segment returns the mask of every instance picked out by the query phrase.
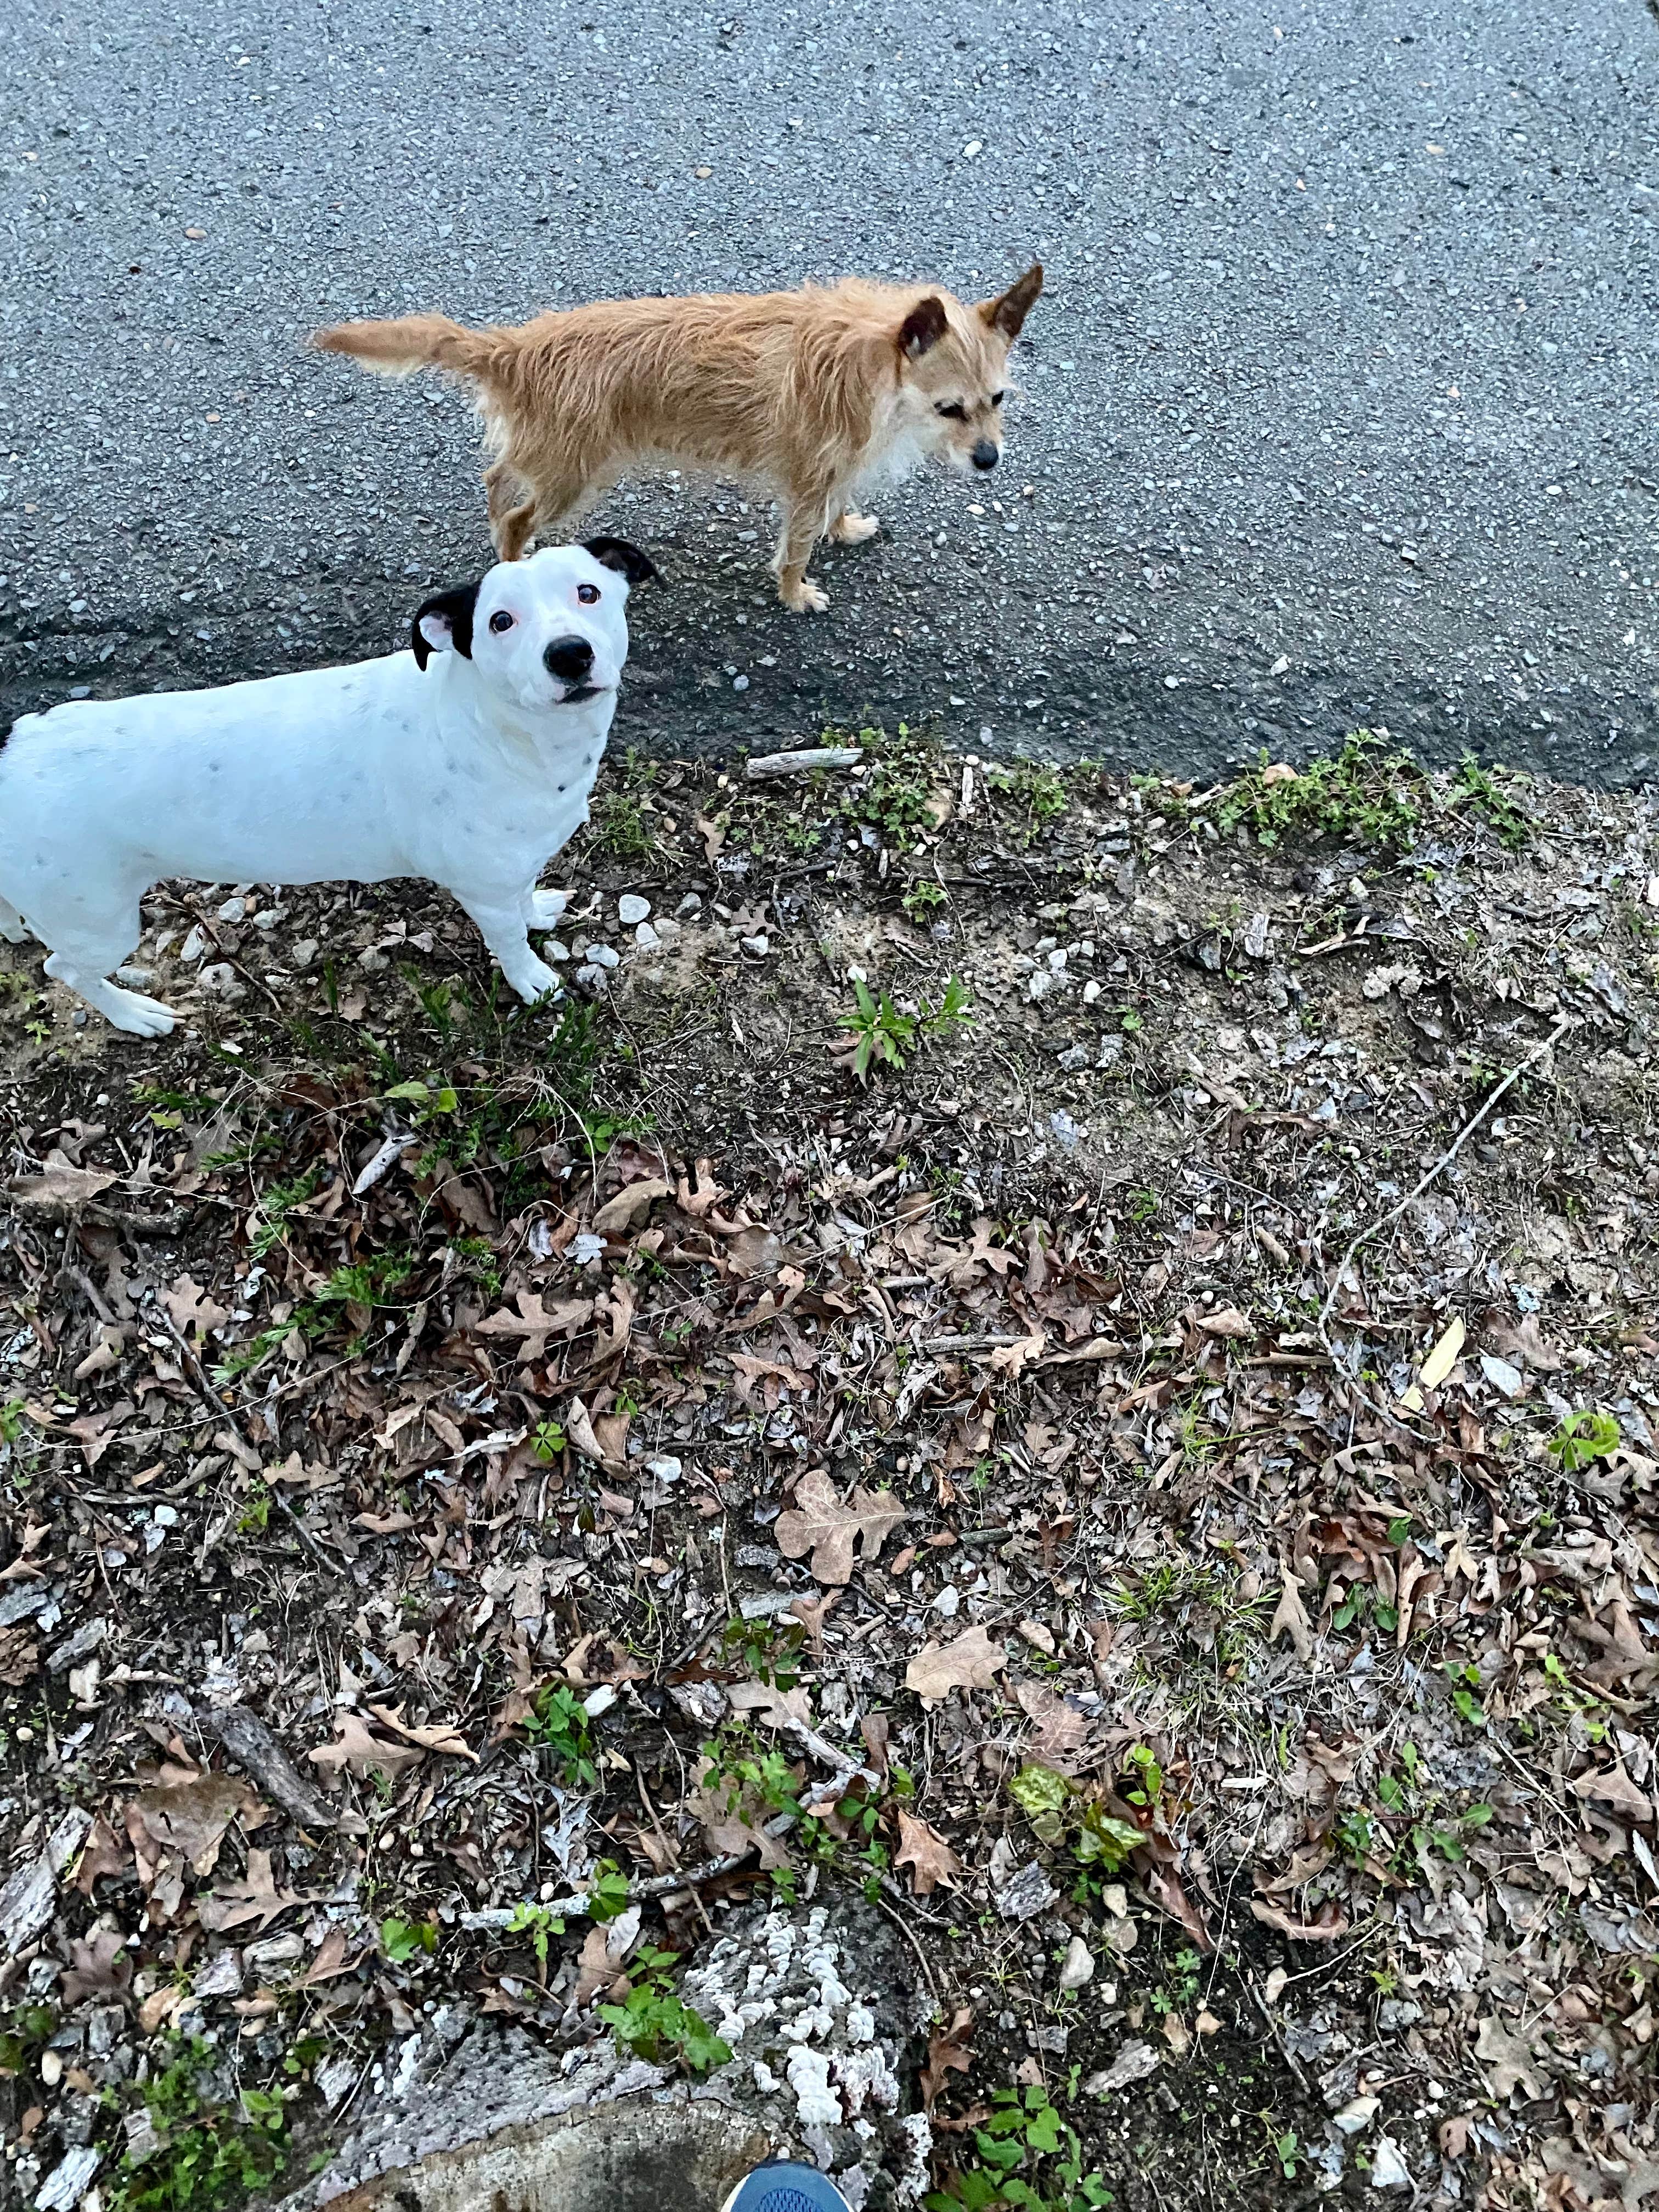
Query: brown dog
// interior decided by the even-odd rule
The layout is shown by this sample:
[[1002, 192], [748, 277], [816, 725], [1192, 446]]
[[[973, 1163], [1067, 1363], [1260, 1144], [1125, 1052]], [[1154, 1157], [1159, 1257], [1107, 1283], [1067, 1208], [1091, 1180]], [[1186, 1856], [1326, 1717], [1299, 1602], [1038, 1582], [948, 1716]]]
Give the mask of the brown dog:
[[501, 558], [518, 559], [534, 533], [553, 534], [586, 499], [641, 465], [683, 465], [760, 483], [781, 501], [783, 521], [774, 562], [783, 604], [796, 612], [823, 610], [828, 598], [805, 574], [812, 545], [823, 535], [849, 544], [870, 537], [878, 523], [854, 507], [854, 493], [938, 453], [964, 471], [993, 469], [1002, 449], [1001, 408], [1008, 352], [1043, 283], [1036, 264], [1000, 296], [969, 307], [940, 289], [895, 288], [855, 279], [785, 293], [606, 301], [542, 314], [523, 325], [474, 331], [439, 314], [348, 324], [318, 333], [315, 343], [392, 375], [435, 367], [473, 385], [494, 457], [485, 476], [493, 536]]

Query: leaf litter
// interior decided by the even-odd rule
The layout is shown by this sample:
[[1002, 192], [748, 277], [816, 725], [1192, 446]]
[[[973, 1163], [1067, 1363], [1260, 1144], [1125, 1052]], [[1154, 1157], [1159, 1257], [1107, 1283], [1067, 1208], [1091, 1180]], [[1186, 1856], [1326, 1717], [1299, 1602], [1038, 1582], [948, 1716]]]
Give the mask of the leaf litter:
[[564, 930], [620, 951], [551, 1012], [511, 1009], [465, 926], [420, 886], [327, 895], [234, 887], [210, 975], [186, 957], [200, 886], [154, 902], [138, 955], [191, 1029], [144, 1051], [77, 1023], [22, 947], [0, 966], [0, 1703], [5, 1732], [1, 2061], [20, 2185], [129, 2203], [174, 2053], [212, 2053], [220, 2095], [275, 2096], [274, 2125], [323, 2130], [332, 2085], [453, 1995], [562, 2045], [621, 2032], [722, 2050], [668, 1995], [674, 1974], [749, 1899], [865, 1892], [906, 1929], [938, 2010], [917, 2061], [937, 2207], [1312, 2203], [1339, 2185], [1449, 2205], [1638, 2208], [1654, 2192], [1655, 1686], [1659, 1678], [1653, 1034], [1659, 892], [1649, 807], [1486, 775], [1430, 779], [1371, 741], [1304, 779], [1272, 766], [1224, 789], [951, 760], [917, 733], [866, 733], [858, 769], [757, 787], [686, 763], [612, 769]]

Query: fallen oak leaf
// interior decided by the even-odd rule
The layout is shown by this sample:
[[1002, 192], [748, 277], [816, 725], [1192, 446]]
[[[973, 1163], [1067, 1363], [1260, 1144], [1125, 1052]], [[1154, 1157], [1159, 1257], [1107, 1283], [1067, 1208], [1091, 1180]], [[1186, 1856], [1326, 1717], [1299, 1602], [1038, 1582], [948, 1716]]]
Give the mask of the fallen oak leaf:
[[395, 1741], [390, 1742], [374, 1735], [361, 1716], [347, 1709], [336, 1715], [339, 1733], [335, 1742], [314, 1747], [306, 1755], [326, 1775], [337, 1782], [343, 1769], [362, 1778], [378, 1771], [393, 1783], [406, 1768], [417, 1763], [425, 1754], [425, 1748]]
[[1295, 1920], [1277, 1906], [1254, 1898], [1249, 1903], [1253, 1916], [1261, 1923], [1298, 1942], [1331, 1942], [1339, 1940], [1349, 1932], [1350, 1923], [1333, 1900], [1322, 1905], [1313, 1920]]
[[852, 1579], [854, 1543], [861, 1543], [863, 1561], [872, 1565], [884, 1540], [905, 1519], [905, 1510], [889, 1492], [872, 1492], [860, 1485], [843, 1504], [826, 1472], [817, 1468], [802, 1476], [797, 1485], [794, 1506], [779, 1516], [773, 1533], [781, 1552], [796, 1559], [811, 1552], [809, 1570], [820, 1584], [845, 1585]]
[[945, 1647], [930, 1642], [908, 1664], [904, 1687], [927, 1700], [937, 1702], [954, 1689], [994, 1688], [996, 1673], [1006, 1665], [1006, 1651], [1000, 1642], [994, 1641], [982, 1625], [975, 1624]]
[[1653, 1805], [1644, 1792], [1630, 1778], [1621, 1759], [1615, 1759], [1612, 1771], [1605, 1774], [1593, 1770], [1575, 1778], [1569, 1785], [1573, 1793], [1585, 1802], [1604, 1803], [1620, 1817], [1638, 1826], [1652, 1822], [1655, 1817]]
[[1213, 1338], [1248, 1341], [1257, 1334], [1255, 1324], [1237, 1307], [1225, 1307], [1216, 1311], [1197, 1316], [1197, 1327], [1200, 1332]]
[[1540, 2072], [1530, 2042], [1510, 2028], [1496, 2014], [1480, 2021], [1474, 2051], [1486, 2067], [1487, 2085], [1495, 2100], [1503, 2106], [1516, 2086], [1522, 2087], [1528, 2100], [1540, 2099], [1548, 2093], [1547, 2077]]
[[1466, 1335], [1466, 1326], [1461, 1316], [1455, 1315], [1427, 1356], [1415, 1381], [1401, 1395], [1398, 1402], [1406, 1410], [1419, 1413], [1425, 1410], [1423, 1390], [1437, 1389], [1448, 1377], [1463, 1347]]
[[179, 1334], [191, 1334], [198, 1348], [206, 1334], [223, 1327], [230, 1319], [230, 1310], [219, 1304], [186, 1273], [181, 1275], [171, 1291], [162, 1293], [161, 1301]]
[[462, 1758], [477, 1763], [477, 1757], [461, 1731], [453, 1724], [441, 1723], [410, 1726], [404, 1723], [398, 1710], [371, 1703], [368, 1711], [377, 1721], [406, 1742], [422, 1750]]
[[920, 2073], [919, 2082], [924, 2112], [931, 2115], [949, 2070], [969, 2072], [972, 2063], [971, 2042], [975, 2014], [970, 2005], [957, 2008], [948, 2025], [938, 2028], [930, 2035], [926, 2062]]
[[133, 1855], [130, 1842], [125, 1848], [102, 1813], [95, 1816], [76, 1869], [73, 1886], [84, 1896], [90, 1897], [95, 1882], [101, 1878], [120, 1875], [132, 1863]]
[[958, 1878], [963, 1872], [962, 1863], [949, 1842], [927, 1821], [915, 1817], [900, 1808], [897, 1812], [900, 1841], [894, 1856], [894, 1865], [910, 1867], [914, 1896], [928, 1897], [940, 1882], [951, 1890], [960, 1887]]
[[294, 1905], [313, 1901], [315, 1893], [300, 1893], [278, 1887], [272, 1875], [270, 1851], [254, 1849], [248, 1853], [246, 1879], [242, 1882], [228, 1884], [197, 1901], [197, 1913], [202, 1926], [210, 1933], [222, 1933], [253, 1921], [262, 1931], [273, 1918]]
[[1305, 1662], [1311, 1658], [1314, 1646], [1310, 1621], [1301, 1594], [1301, 1585], [1293, 1572], [1288, 1569], [1283, 1571], [1279, 1602], [1269, 1626], [1267, 1642], [1273, 1643], [1281, 1632], [1289, 1633], [1299, 1658]]
[[71, 1166], [58, 1152], [50, 1155], [41, 1175], [10, 1178], [4, 1188], [21, 1206], [44, 1212], [72, 1212], [93, 1201], [120, 1179], [115, 1173]]
[[592, 1225], [594, 1232], [610, 1237], [630, 1231], [644, 1221], [654, 1200], [670, 1195], [671, 1185], [663, 1177], [650, 1177], [629, 1183], [596, 1211]]
[[133, 1966], [120, 1930], [95, 1927], [89, 1937], [73, 1939], [70, 1948], [70, 1964], [63, 1972], [63, 1992], [65, 2008], [71, 2008], [88, 1997], [125, 1999]]
[[176, 1852], [189, 1863], [198, 1877], [212, 1874], [222, 1839], [232, 1821], [240, 1818], [246, 1826], [260, 1825], [246, 1817], [259, 1808], [256, 1795], [240, 1777], [208, 1771], [189, 1781], [140, 1790], [129, 1810], [127, 1822], [131, 1836], [134, 1814], [155, 1850]]

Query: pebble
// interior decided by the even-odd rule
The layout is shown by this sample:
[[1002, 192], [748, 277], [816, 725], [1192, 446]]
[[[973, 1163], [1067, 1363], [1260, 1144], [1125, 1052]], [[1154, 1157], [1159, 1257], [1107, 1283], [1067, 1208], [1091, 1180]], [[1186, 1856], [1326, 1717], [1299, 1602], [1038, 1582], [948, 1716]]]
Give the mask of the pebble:
[[757, 958], [764, 958], [770, 951], [769, 939], [764, 934], [741, 938], [739, 941], [743, 950]]
[[1385, 2135], [1377, 2139], [1372, 2153], [1369, 2185], [1373, 2190], [1412, 2187], [1413, 2177], [1393, 2139]]
[[658, 932], [648, 921], [641, 921], [635, 933], [635, 944], [641, 951], [653, 950], [660, 946], [662, 940]]
[[646, 922], [652, 911], [651, 902], [639, 894], [627, 893], [619, 896], [617, 904], [618, 920], [623, 927], [634, 927]]
[[1034, 1860], [1018, 1869], [1001, 1887], [993, 1892], [993, 1901], [1002, 1917], [1012, 1921], [1026, 1921], [1048, 1910], [1055, 1902], [1059, 1893], [1040, 1863]]
[[313, 939], [305, 939], [299, 941], [293, 946], [289, 957], [289, 965], [295, 970], [302, 970], [309, 967], [315, 958], [319, 949], [319, 941]]
[[584, 947], [583, 957], [585, 961], [604, 969], [615, 970], [620, 964], [620, 955], [612, 946], [601, 943], [593, 943]]
[[556, 938], [550, 937], [543, 940], [539, 948], [541, 957], [545, 960], [556, 964], [565, 963], [571, 957], [570, 947], [562, 941]]
[[1096, 1966], [1094, 1955], [1081, 1936], [1073, 1935], [1059, 1972], [1059, 1987], [1063, 1990], [1074, 1990], [1085, 1985], [1093, 1977]]
[[1334, 2124], [1345, 2135], [1352, 2136], [1361, 2132], [1370, 2124], [1380, 2107], [1380, 2100], [1376, 2095], [1361, 2095], [1356, 2097], [1334, 2116]]
[[1097, 1002], [1102, 994], [1103, 986], [1097, 979], [1091, 978], [1085, 983], [1083, 993], [1084, 1004], [1091, 1006]]
[[693, 891], [684, 895], [676, 909], [676, 918], [684, 921], [701, 914], [703, 902], [700, 895]]
[[185, 962], [195, 962], [202, 957], [206, 949], [207, 940], [204, 933], [198, 927], [192, 927], [187, 934], [180, 949], [179, 958]]
[[114, 980], [125, 987], [144, 992], [149, 989], [155, 980], [152, 971], [143, 967], [132, 964], [125, 964], [114, 970]]
[[246, 901], [240, 896], [232, 896], [224, 902], [217, 910], [217, 919], [232, 923], [240, 921], [245, 916], [246, 910]]
[[605, 969], [593, 963], [586, 963], [577, 968], [574, 979], [577, 988], [592, 996], [598, 996], [608, 988], [609, 976]]

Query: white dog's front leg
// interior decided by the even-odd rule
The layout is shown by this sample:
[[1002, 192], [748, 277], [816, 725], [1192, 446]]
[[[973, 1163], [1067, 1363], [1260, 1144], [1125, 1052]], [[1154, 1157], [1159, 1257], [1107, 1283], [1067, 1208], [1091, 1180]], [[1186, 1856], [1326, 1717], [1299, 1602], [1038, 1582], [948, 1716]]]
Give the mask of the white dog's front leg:
[[25, 942], [28, 934], [21, 915], [3, 898], [0, 898], [0, 938], [10, 943], [18, 944]]
[[523, 903], [492, 904], [461, 897], [460, 902], [478, 927], [487, 946], [499, 963], [511, 988], [531, 1004], [559, 989], [556, 974], [534, 953], [529, 943]]
[[569, 894], [562, 891], [545, 891], [532, 887], [526, 896], [526, 919], [529, 927], [539, 930], [550, 930], [557, 927], [568, 905]]

